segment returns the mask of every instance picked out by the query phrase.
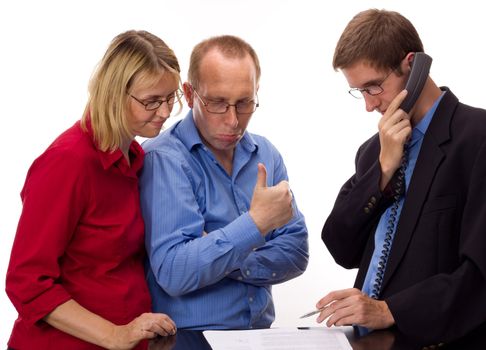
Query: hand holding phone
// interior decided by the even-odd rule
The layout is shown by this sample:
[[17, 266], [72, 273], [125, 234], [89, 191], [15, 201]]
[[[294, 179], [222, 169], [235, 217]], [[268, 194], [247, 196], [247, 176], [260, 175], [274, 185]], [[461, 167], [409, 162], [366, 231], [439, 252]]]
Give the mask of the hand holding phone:
[[411, 65], [411, 71], [405, 89], [408, 93], [405, 99], [401, 104], [399, 108], [400, 108], [407, 113], [412, 109], [421, 93], [426, 81], [429, 74], [430, 68], [432, 62], [432, 58], [426, 54], [422, 52], [418, 52], [414, 54], [413, 62], [412, 60]]
[[[404, 98], [399, 95], [404, 95], [404, 91], [400, 93], [391, 104], [379, 124], [381, 149], [379, 158], [382, 172], [382, 177], [380, 181], [380, 188], [383, 189], [396, 171], [401, 165], [403, 152], [403, 146], [408, 138], [411, 134], [412, 127], [408, 118], [404, 114], [404, 112], [408, 114], [414, 106], [422, 91], [429, 74], [432, 58], [424, 53], [418, 52], [414, 54], [411, 64], [411, 71], [405, 87], [407, 93]], [[391, 131], [396, 136], [389, 136]]]

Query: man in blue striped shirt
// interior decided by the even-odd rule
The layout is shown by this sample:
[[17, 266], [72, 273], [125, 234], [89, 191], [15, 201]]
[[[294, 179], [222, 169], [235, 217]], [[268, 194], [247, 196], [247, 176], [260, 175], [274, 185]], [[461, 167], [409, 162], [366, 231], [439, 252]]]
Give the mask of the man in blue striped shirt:
[[[246, 128], [258, 105], [257, 95], [260, 73], [258, 57], [249, 44], [235, 36], [220, 36], [205, 40], [196, 46], [192, 52], [188, 80], [183, 86], [186, 99], [191, 110], [184, 119], [156, 138], [143, 144], [146, 155], [141, 181], [142, 210], [146, 226], [146, 246], [149, 257], [148, 280], [155, 310], [166, 312], [174, 320], [179, 328], [194, 329], [241, 329], [270, 327], [275, 317], [270, 286], [299, 276], [306, 269], [308, 261], [307, 228], [290, 190], [285, 165], [278, 151], [266, 138], [246, 132]], [[160, 108], [171, 108], [168, 104], [161, 103]]]

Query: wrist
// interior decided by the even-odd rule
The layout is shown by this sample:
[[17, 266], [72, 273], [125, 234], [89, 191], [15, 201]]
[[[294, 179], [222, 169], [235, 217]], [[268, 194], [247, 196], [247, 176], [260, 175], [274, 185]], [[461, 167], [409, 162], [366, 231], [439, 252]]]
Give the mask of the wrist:
[[394, 325], [395, 323], [394, 317], [393, 316], [390, 310], [386, 301], [381, 301], [383, 313], [384, 315], [385, 328], [388, 328]]
[[120, 326], [118, 326], [114, 324], [110, 324], [106, 332], [104, 332], [104, 336], [102, 340], [101, 341], [102, 347], [106, 348], [107, 349], [114, 350], [118, 349], [117, 338], [118, 340], [120, 336], [119, 331]]
[[261, 223], [266, 221], [264, 220], [260, 220], [259, 216], [257, 215], [250, 209], [248, 213], [249, 213], [249, 215], [262, 236], [265, 236], [266, 234], [270, 229], [265, 224]]

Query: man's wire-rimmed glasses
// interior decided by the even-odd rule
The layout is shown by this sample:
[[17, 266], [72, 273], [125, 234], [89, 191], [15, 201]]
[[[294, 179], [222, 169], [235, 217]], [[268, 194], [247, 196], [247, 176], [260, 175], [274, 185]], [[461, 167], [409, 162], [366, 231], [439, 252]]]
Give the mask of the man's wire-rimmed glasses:
[[393, 69], [383, 78], [381, 82], [375, 85], [371, 85], [363, 88], [351, 88], [348, 92], [349, 94], [358, 99], [362, 99], [364, 96], [363, 97], [364, 92], [371, 96], [375, 96], [380, 94], [384, 92], [382, 85], [387, 79], [395, 70], [396, 69]]
[[192, 89], [194, 93], [204, 106], [207, 112], [217, 114], [224, 114], [229, 110], [230, 106], [234, 106], [237, 113], [240, 114], [250, 114], [256, 111], [256, 109], [259, 105], [258, 100], [258, 95], [257, 97], [257, 101], [253, 100], [247, 101], [240, 101], [234, 104], [230, 104], [226, 102], [222, 101], [210, 101], [212, 100], [205, 101], [197, 92], [193, 86]]

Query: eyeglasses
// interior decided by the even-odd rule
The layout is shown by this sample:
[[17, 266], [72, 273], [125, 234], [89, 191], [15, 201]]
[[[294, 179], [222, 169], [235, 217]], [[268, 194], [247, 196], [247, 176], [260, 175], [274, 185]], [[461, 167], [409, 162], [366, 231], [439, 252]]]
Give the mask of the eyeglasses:
[[145, 107], [145, 110], [150, 111], [156, 110], [165, 102], [168, 106], [170, 110], [172, 108], [174, 104], [179, 103], [182, 99], [183, 95], [182, 91], [179, 89], [173, 92], [174, 93], [169, 94], [167, 98], [162, 100], [150, 100], [144, 101], [137, 98], [131, 94], [128, 95], [141, 104]]
[[379, 84], [375, 85], [371, 85], [367, 87], [363, 88], [352, 88], [347, 92], [350, 94], [354, 97], [358, 99], [362, 99], [364, 97], [363, 94], [365, 91], [368, 95], [375, 96], [381, 94], [384, 90], [381, 85], [385, 82], [388, 77], [396, 70], [394, 68], [393, 70], [389, 72], [386, 76]]
[[250, 114], [256, 111], [256, 109], [259, 105], [259, 103], [253, 100], [249, 101], [240, 101], [235, 104], [230, 104], [223, 101], [219, 102], [211, 101], [205, 102], [192, 86], [192, 89], [207, 111], [207, 112], [217, 114], [223, 114], [227, 112], [230, 106], [234, 106], [237, 113], [240, 114]]

